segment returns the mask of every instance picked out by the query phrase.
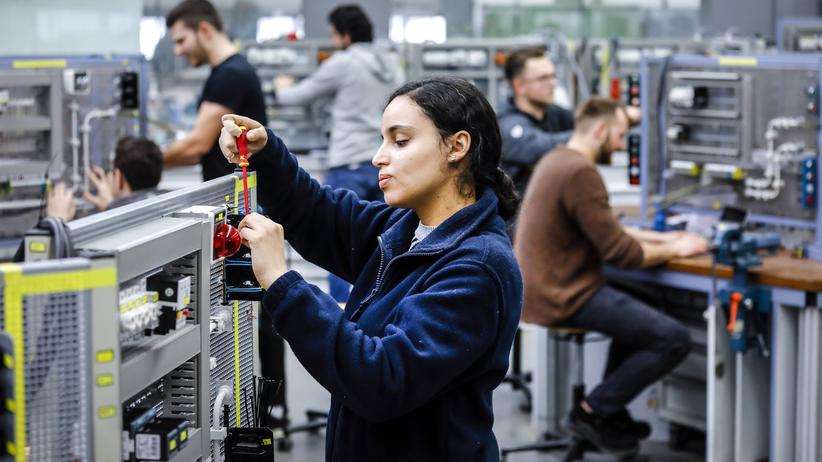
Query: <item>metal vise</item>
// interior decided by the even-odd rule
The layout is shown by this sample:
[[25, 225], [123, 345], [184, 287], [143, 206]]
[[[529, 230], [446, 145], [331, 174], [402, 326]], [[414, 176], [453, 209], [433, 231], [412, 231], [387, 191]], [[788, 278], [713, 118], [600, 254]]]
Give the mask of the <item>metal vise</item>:
[[762, 357], [768, 357], [770, 353], [767, 342], [769, 326], [769, 318], [772, 303], [770, 290], [752, 285], [748, 282], [748, 269], [762, 264], [762, 258], [758, 252], [765, 250], [772, 254], [779, 248], [781, 239], [778, 233], [759, 233], [745, 232], [740, 223], [719, 222], [716, 226], [711, 248], [715, 264], [722, 264], [731, 266], [733, 270], [733, 278], [729, 285], [719, 291], [718, 296], [721, 305], [728, 315], [728, 324], [727, 329], [730, 335], [731, 349], [739, 354], [747, 352], [749, 341], [755, 341]]

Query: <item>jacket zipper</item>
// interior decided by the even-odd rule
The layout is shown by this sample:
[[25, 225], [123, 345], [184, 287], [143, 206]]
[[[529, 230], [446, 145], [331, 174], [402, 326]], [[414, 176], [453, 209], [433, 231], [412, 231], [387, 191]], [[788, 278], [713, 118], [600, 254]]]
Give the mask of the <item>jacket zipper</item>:
[[407, 253], [399, 255], [390, 260], [385, 268], [383, 268], [385, 251], [381, 236], [378, 236], [378, 240], [380, 247], [380, 263], [377, 276], [377, 281], [373, 290], [365, 299], [363, 299], [356, 311], [352, 315], [351, 319], [355, 320], [360, 313], [363, 307], [375, 297], [380, 291], [385, 276], [390, 268], [392, 263], [404, 257], [415, 256], [432, 256], [441, 253], [442, 249], [434, 252]]

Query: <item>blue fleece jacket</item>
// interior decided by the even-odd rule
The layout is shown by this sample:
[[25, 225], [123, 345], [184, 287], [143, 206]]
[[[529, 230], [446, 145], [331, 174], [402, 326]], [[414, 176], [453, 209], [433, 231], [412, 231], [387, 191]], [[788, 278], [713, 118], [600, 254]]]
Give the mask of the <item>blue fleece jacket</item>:
[[258, 171], [258, 199], [273, 220], [283, 225], [288, 241], [307, 259], [355, 284], [344, 312], [332, 298], [291, 270], [269, 286], [262, 302], [278, 331], [310, 374], [332, 394], [326, 438], [326, 461], [496, 461], [500, 457], [493, 432], [492, 393], [507, 372], [509, 354], [520, 314], [523, 287], [521, 276], [497, 210], [497, 199], [492, 191], [483, 191], [476, 203], [457, 212], [411, 250], [407, 251], [419, 218], [412, 211], [358, 200], [352, 192], [322, 186], [302, 170], [281, 140], [269, 131], [269, 143], [257, 156], [267, 157]]

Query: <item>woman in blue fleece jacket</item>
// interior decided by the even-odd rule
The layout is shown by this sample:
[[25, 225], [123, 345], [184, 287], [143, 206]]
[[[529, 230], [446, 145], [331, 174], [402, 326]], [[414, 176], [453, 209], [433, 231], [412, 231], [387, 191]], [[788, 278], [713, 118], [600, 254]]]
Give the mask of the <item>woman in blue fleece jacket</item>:
[[[440, 78], [408, 83], [394, 92], [384, 110], [381, 131], [383, 142], [373, 159], [386, 203], [360, 202], [352, 192], [323, 187], [302, 170], [279, 138], [249, 118], [233, 115], [224, 116], [220, 145], [228, 160], [238, 162], [235, 138], [239, 123], [248, 127], [249, 151], [265, 158], [258, 170], [258, 199], [272, 219], [251, 213], [240, 225], [240, 234], [251, 250], [255, 275], [266, 290], [262, 304], [278, 331], [310, 374], [331, 393], [332, 400], [326, 433], [326, 461], [491, 461], [500, 458], [493, 431], [492, 393], [506, 374], [509, 353], [520, 314], [523, 285], [503, 223], [515, 210], [516, 195], [511, 181], [500, 168], [501, 144], [495, 113], [480, 92], [464, 79]], [[344, 311], [331, 297], [285, 268], [284, 237], [307, 259], [355, 284]]]

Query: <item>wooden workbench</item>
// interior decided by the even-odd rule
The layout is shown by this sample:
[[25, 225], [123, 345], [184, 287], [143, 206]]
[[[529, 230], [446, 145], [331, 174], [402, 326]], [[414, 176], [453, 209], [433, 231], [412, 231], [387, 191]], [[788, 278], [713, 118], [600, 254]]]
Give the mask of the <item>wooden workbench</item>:
[[[750, 282], [753, 284], [802, 290], [806, 292], [822, 292], [822, 262], [805, 259], [794, 258], [785, 252], [776, 255], [763, 257], [763, 265], [755, 268], [750, 269]], [[701, 255], [697, 257], [673, 259], [664, 266], [665, 270], [710, 276], [712, 257], [708, 255]], [[733, 276], [730, 266], [718, 265], [716, 271], [717, 277], [729, 279]]]

